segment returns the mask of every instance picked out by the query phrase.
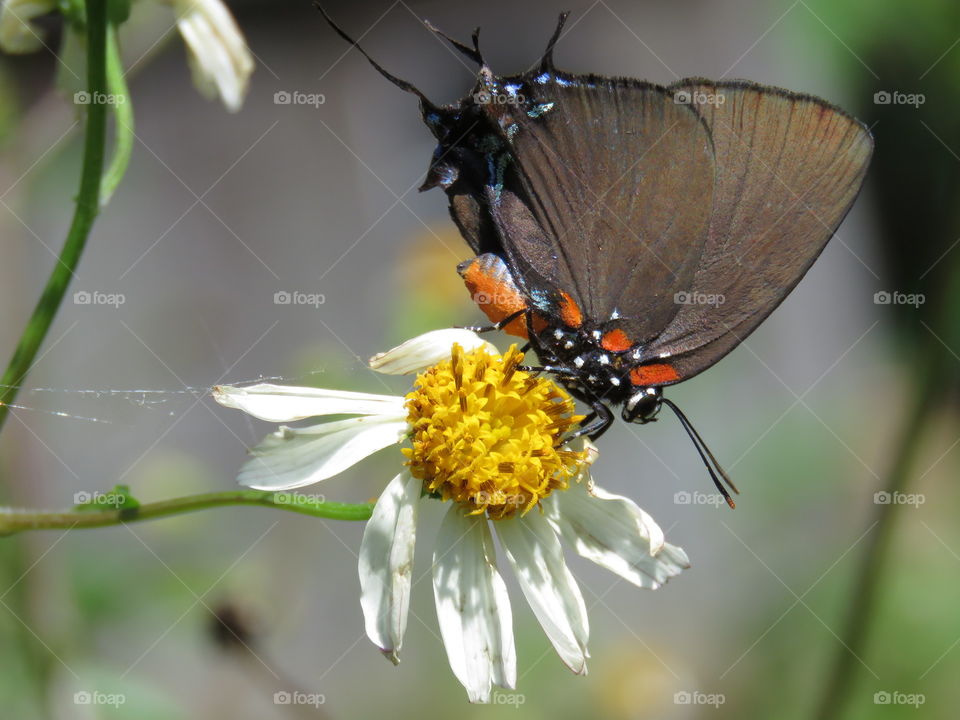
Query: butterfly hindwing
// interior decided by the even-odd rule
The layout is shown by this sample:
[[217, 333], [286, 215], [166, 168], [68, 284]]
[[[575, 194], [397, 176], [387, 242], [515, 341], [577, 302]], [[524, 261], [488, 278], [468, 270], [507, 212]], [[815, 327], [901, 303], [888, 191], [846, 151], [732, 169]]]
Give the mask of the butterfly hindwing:
[[818, 98], [744, 82], [716, 83], [695, 79], [679, 83], [670, 89], [687, 97], [714, 100], [694, 104], [710, 128], [716, 157], [716, 182], [708, 235], [693, 280], [675, 317], [644, 350], [644, 359], [669, 357], [681, 381], [711, 366], [736, 346], [768, 316], [800, 281], [848, 212], [862, 184], [874, 145], [868, 129], [855, 119]]

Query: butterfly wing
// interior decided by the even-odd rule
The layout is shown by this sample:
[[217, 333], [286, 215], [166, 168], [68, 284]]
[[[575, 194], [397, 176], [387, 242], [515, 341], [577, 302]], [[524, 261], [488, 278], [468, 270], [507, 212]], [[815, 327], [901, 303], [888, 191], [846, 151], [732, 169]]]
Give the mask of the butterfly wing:
[[557, 291], [571, 298], [584, 317], [596, 323], [629, 316], [634, 340], [652, 340], [678, 310], [672, 295], [692, 283], [706, 237], [714, 178], [713, 150], [708, 131], [701, 117], [662, 88], [638, 81], [550, 74], [500, 81], [525, 99], [520, 103], [488, 106], [490, 119], [500, 129], [511, 153], [500, 178], [486, 186], [486, 200], [512, 270], [536, 307], [550, 311]]
[[736, 346], [768, 316], [800, 281], [844, 218], [860, 190], [872, 152], [873, 140], [866, 127], [843, 111], [816, 98], [749, 83], [688, 80], [672, 86], [672, 90], [698, 102], [693, 103], [711, 130], [716, 161], [714, 206], [703, 252], [679, 311], [654, 341], [643, 348], [642, 361], [666, 358], [681, 381], [711, 366]]

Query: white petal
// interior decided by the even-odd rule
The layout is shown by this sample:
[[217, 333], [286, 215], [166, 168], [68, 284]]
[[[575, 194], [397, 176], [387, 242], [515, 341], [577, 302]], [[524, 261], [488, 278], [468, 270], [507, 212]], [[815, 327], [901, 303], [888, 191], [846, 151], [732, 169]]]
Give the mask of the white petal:
[[244, 464], [238, 476], [238, 483], [260, 490], [278, 490], [299, 488], [332, 477], [374, 453], [401, 440], [409, 429], [406, 420], [372, 416], [364, 416], [333, 422], [327, 422], [303, 428], [281, 427], [250, 451], [253, 457]]
[[521, 517], [517, 516], [496, 522], [497, 532], [527, 600], [548, 637], [561, 658], [575, 673], [586, 674], [586, 647], [589, 631], [585, 604], [575, 580], [565, 563], [560, 542], [551, 526], [536, 509]]
[[455, 342], [466, 350], [484, 347], [492, 354], [498, 354], [497, 348], [472, 331], [464, 329], [444, 329], [428, 332], [411, 339], [392, 349], [374, 356], [370, 359], [369, 364], [372, 369], [385, 374], [407, 374], [421, 371], [426, 368], [450, 358], [452, 346]]
[[253, 60], [243, 35], [229, 11], [221, 0], [174, 0], [174, 10], [177, 16], [177, 24], [189, 51], [189, 61], [198, 88], [206, 95], [219, 94], [228, 110], [235, 113], [242, 104], [254, 66]]
[[267, 383], [241, 387], [223, 385], [214, 387], [212, 393], [214, 399], [223, 406], [242, 410], [260, 419], [273, 422], [290, 422], [310, 417], [341, 414], [393, 416], [397, 418], [406, 416], [403, 397], [341, 391], [318, 388], [272, 385]]
[[407, 473], [401, 473], [390, 482], [379, 499], [365, 528], [359, 555], [359, 572], [361, 587], [361, 604], [368, 636], [392, 662], [397, 663], [407, 619], [413, 566], [416, 524], [422, 482]]
[[653, 518], [628, 498], [606, 492], [589, 481], [571, 484], [568, 490], [554, 493], [543, 503], [547, 517], [561, 537], [582, 556], [617, 574], [640, 587], [654, 589], [689, 566], [689, 560], [681, 548], [665, 543], [663, 533]]
[[497, 569], [493, 541], [487, 519], [483, 516], [466, 516], [461, 508], [454, 504], [446, 514], [438, 534], [434, 555], [433, 576], [434, 593], [439, 624], [451, 669], [466, 689], [471, 702], [490, 702], [493, 685], [513, 689], [516, 681], [516, 660], [513, 636], [511, 608], [505, 585]]

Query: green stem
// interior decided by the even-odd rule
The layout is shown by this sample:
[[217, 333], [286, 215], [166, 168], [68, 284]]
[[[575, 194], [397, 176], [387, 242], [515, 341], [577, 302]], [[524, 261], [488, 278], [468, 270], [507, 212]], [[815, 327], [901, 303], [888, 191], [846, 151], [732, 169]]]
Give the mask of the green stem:
[[[876, 601], [885, 563], [889, 558], [899, 503], [877, 504], [876, 526], [868, 538], [862, 561], [854, 582], [848, 613], [840, 636], [842, 643], [838, 648], [821, 700], [817, 715], [818, 720], [832, 720], [842, 717], [865, 653], [866, 641], [876, 613]], [[913, 394], [913, 406], [900, 435], [887, 479], [883, 486], [884, 490], [892, 495], [906, 492], [921, 440], [934, 414], [930, 411], [942, 394], [940, 363], [935, 355], [920, 376], [921, 385]]]
[[107, 85], [113, 100], [111, 106], [114, 119], [114, 139], [110, 163], [102, 177], [99, 202], [101, 208], [106, 206], [125, 174], [131, 157], [134, 140], [134, 115], [120, 55], [116, 27], [112, 24], [108, 27], [107, 42], [106, 69]]
[[91, 101], [86, 107], [86, 130], [80, 184], [73, 219], [58, 261], [24, 330], [7, 368], [0, 380], [0, 428], [9, 414], [9, 404], [15, 400], [19, 387], [27, 375], [56, 315], [77, 266], [98, 211], [106, 132], [106, 105], [102, 100], [107, 96], [106, 63], [106, 0], [87, 0], [87, 88]]
[[369, 520], [374, 504], [348, 504], [313, 500], [308, 496], [296, 493], [253, 490], [236, 490], [201, 494], [144, 504], [128, 508], [97, 510], [87, 505], [64, 511], [38, 511], [13, 508], [0, 508], [0, 537], [28, 530], [69, 529], [102, 527], [154, 519], [217, 507], [244, 505], [266, 506], [321, 518], [350, 521]]

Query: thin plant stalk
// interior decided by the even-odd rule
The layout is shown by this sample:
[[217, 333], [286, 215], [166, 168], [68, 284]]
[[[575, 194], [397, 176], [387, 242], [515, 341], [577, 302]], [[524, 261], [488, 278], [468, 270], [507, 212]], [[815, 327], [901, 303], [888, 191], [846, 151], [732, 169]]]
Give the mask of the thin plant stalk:
[[0, 429], [9, 415], [9, 404], [15, 400], [20, 386], [31, 369], [74, 275], [99, 209], [100, 188], [105, 154], [107, 105], [103, 102], [108, 93], [106, 65], [107, 49], [107, 0], [88, 0], [86, 5], [87, 65], [87, 89], [90, 102], [86, 106], [86, 128], [80, 182], [73, 218], [61, 253], [4, 373], [0, 379]]
[[349, 504], [323, 501], [293, 492], [281, 492], [254, 490], [235, 490], [200, 494], [128, 507], [98, 509], [89, 505], [78, 506], [70, 510], [53, 511], [0, 508], [0, 537], [28, 530], [34, 530], [95, 528], [161, 518], [210, 508], [241, 505], [259, 505], [322, 518], [350, 521], [368, 520], [374, 507], [371, 503]]

